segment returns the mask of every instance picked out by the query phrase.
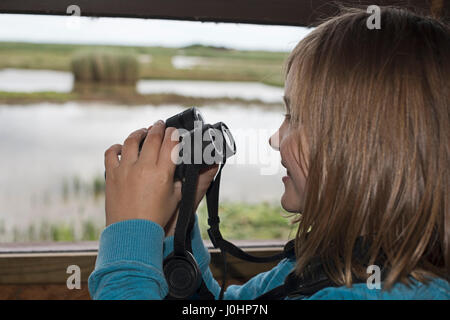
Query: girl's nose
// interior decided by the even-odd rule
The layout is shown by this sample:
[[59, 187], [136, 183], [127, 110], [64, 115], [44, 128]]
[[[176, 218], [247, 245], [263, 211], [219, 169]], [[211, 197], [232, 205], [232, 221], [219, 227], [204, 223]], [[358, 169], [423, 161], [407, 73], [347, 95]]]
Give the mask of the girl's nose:
[[280, 138], [279, 134], [279, 130], [277, 130], [269, 139], [269, 144], [274, 150], [279, 151]]

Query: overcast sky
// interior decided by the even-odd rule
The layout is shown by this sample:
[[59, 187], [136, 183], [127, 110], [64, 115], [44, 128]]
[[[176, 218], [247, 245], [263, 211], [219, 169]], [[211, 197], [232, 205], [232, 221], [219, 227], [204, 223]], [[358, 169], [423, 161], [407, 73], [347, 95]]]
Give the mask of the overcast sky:
[[301, 27], [271, 26], [244, 24], [175, 21], [167, 20], [150, 20], [126, 18], [99, 18], [52, 16], [0, 14], [0, 41], [18, 41], [52, 43], [114, 44], [123, 45], [162, 46], [178, 47], [193, 44], [199, 44], [229, 47], [239, 49], [256, 49], [276, 51], [290, 51], [311, 29]]

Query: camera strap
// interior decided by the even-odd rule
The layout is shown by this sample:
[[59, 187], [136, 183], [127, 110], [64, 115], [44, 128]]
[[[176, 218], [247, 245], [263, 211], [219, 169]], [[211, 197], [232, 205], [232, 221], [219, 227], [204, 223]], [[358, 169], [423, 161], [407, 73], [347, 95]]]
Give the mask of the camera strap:
[[[219, 248], [222, 256], [223, 264], [222, 276], [223, 276], [219, 299], [222, 301], [225, 289], [227, 270], [226, 254], [228, 253], [240, 259], [256, 263], [260, 263], [276, 261], [285, 258], [295, 259], [294, 240], [289, 241], [285, 246], [283, 252], [272, 256], [264, 257], [250, 255], [223, 238], [219, 228], [220, 223], [220, 219], [218, 215], [219, 203], [219, 190], [222, 170], [225, 164], [225, 160], [220, 166], [215, 178], [209, 187], [206, 194], [209, 226], [208, 233], [214, 247]], [[194, 205], [200, 169], [200, 167], [194, 165], [186, 166], [185, 179], [182, 185], [182, 198], [174, 236], [174, 250], [173, 254], [177, 256], [186, 256], [186, 252], [192, 253], [191, 236], [191, 232], [195, 223]], [[322, 276], [313, 279], [300, 281], [295, 277], [293, 273], [288, 276], [284, 284], [265, 294], [259, 299], [276, 299], [284, 297], [290, 294], [307, 295], [317, 291], [326, 286], [330, 286], [329, 280], [323, 277], [323, 274], [319, 272]], [[195, 293], [195, 297], [202, 300], [213, 300], [214, 296], [209, 290], [206, 285], [201, 274], [197, 274], [200, 280], [198, 288]], [[176, 299], [169, 294], [165, 299]]]
[[[226, 254], [228, 253], [240, 259], [256, 263], [262, 263], [276, 261], [285, 258], [290, 258], [294, 257], [294, 240], [289, 241], [285, 246], [283, 252], [275, 255], [264, 257], [250, 255], [230, 242], [224, 239], [220, 231], [219, 204], [219, 193], [221, 176], [222, 170], [226, 162], [226, 157], [221, 164], [214, 180], [213, 180], [206, 193], [208, 216], [208, 234], [214, 247], [219, 248], [222, 256], [223, 264], [223, 276], [221, 290], [219, 296], [219, 300], [223, 299], [225, 289], [227, 269]], [[195, 215], [194, 208], [196, 192], [201, 166], [191, 164], [186, 167], [185, 178], [182, 184], [182, 198], [180, 204], [179, 214], [176, 225], [174, 239], [174, 250], [172, 256], [181, 257], [193, 258], [191, 239], [191, 232], [195, 223]], [[214, 299], [214, 295], [207, 288], [200, 273], [198, 266], [192, 269], [197, 269], [197, 273], [194, 277], [200, 279], [199, 285], [196, 294], [199, 299]], [[171, 299], [170, 294], [166, 299]], [[193, 262], [196, 266], [195, 258]]]
[[236, 257], [250, 262], [261, 263], [276, 261], [293, 255], [294, 251], [294, 240], [289, 241], [285, 246], [283, 252], [272, 256], [263, 257], [250, 255], [232, 243], [224, 239], [220, 231], [219, 224], [220, 226], [220, 219], [218, 213], [220, 180], [221, 172], [219, 171], [215, 180], [206, 193], [208, 213], [208, 226], [209, 224], [208, 234], [212, 242], [213, 246], [227, 252]]
[[240, 259], [245, 260], [250, 262], [261, 263], [276, 261], [288, 257], [293, 257], [295, 251], [294, 244], [294, 240], [289, 241], [285, 246], [283, 252], [272, 256], [263, 257], [250, 255], [230, 242], [224, 239], [220, 231], [219, 224], [220, 226], [220, 220], [218, 211], [219, 207], [219, 191], [221, 175], [221, 171], [225, 162], [221, 166], [217, 174], [215, 179], [206, 192], [208, 215], [208, 226], [209, 224], [208, 234], [214, 247], [220, 249], [223, 262], [223, 272], [222, 270], [223, 277], [219, 300], [222, 300], [225, 288], [227, 268], [226, 267], [226, 252]]
[[184, 182], [182, 184], [182, 200], [181, 198], [179, 213], [176, 225], [174, 237], [174, 255], [183, 255], [186, 250], [186, 245], [190, 246], [190, 241], [191, 239], [190, 234], [195, 221], [194, 210], [194, 206], [199, 174], [199, 168], [194, 165], [190, 165], [186, 167], [185, 178]]
[[[186, 168], [182, 185], [182, 198], [180, 204], [178, 217], [175, 229], [174, 240], [174, 251], [164, 260], [164, 266], [172, 259], [182, 259], [181, 262], [170, 268], [169, 275], [166, 272], [166, 266], [164, 271], [169, 287], [169, 294], [164, 298], [167, 300], [182, 299], [187, 297], [191, 293], [196, 295], [201, 299], [205, 299], [212, 300], [214, 297], [207, 287], [201, 275], [201, 273], [193, 255], [191, 239], [191, 232], [195, 223], [195, 218], [194, 207], [200, 167], [195, 165], [188, 165]], [[184, 282], [189, 283], [184, 289], [183, 286]], [[174, 279], [170, 273], [175, 274]], [[180, 280], [180, 275], [184, 278]], [[182, 293], [186, 290], [187, 293]]]

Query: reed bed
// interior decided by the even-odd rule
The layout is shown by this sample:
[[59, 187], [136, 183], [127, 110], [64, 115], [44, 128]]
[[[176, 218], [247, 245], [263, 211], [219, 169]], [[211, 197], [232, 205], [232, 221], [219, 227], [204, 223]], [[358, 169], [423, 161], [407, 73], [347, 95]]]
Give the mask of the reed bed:
[[136, 56], [130, 53], [123, 53], [114, 51], [96, 50], [77, 52], [73, 57], [71, 62], [71, 66], [74, 77], [75, 83], [91, 83], [114, 84], [135, 84], [139, 78], [139, 64]]

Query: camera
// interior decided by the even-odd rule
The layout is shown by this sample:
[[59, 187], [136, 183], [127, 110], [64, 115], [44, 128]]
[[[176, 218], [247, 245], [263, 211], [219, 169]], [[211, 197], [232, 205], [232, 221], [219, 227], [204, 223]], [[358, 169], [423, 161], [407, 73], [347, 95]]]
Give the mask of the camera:
[[[174, 127], [178, 129], [179, 139], [179, 152], [174, 176], [174, 180], [183, 180], [188, 165], [192, 165], [197, 166], [199, 170], [206, 168], [212, 165], [224, 163], [227, 159], [236, 153], [236, 148], [234, 139], [228, 127], [222, 122], [218, 122], [214, 124], [206, 124], [200, 112], [196, 107], [192, 107], [177, 114], [165, 120], [166, 127]], [[142, 147], [143, 141], [140, 142], [139, 151]]]

